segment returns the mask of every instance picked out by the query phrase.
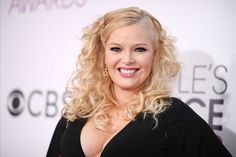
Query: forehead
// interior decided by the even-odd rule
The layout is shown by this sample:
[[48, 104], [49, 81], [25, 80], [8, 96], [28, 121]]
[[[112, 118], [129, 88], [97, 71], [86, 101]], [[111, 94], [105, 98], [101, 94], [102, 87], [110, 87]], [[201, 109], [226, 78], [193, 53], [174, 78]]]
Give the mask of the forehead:
[[151, 44], [153, 42], [152, 39], [152, 35], [145, 25], [141, 24], [134, 24], [126, 26], [125, 26], [118, 28], [112, 32], [111, 33], [107, 41], [107, 45], [108, 44], [112, 42], [119, 42], [123, 43], [136, 42]]

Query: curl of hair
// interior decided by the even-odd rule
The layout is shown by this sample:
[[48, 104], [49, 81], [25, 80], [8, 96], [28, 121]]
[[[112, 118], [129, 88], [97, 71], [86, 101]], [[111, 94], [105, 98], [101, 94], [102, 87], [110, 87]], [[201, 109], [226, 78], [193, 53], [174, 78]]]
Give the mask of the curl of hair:
[[139, 112], [143, 112], [144, 115], [151, 114], [157, 123], [156, 115], [164, 111], [167, 106], [170, 105], [169, 97], [172, 90], [169, 84], [175, 77], [180, 69], [180, 65], [176, 58], [173, 42], [163, 29], [157, 19], [145, 11], [135, 7], [120, 9], [106, 14], [93, 23], [90, 27], [85, 28], [83, 36], [83, 47], [77, 61], [77, 67], [68, 83], [66, 90], [66, 104], [62, 110], [63, 114], [68, 120], [72, 121], [78, 118], [88, 118], [93, 117], [97, 128], [105, 130], [106, 126], [110, 124], [110, 117], [109, 113], [115, 105], [122, 103], [115, 99], [112, 80], [108, 76], [104, 76], [103, 73], [105, 67], [104, 60], [105, 55], [104, 52], [104, 47], [109, 36], [113, 31], [121, 27], [138, 23], [144, 24], [150, 32], [150, 35], [153, 40], [153, 43], [155, 52], [155, 56], [150, 75], [143, 84], [141, 89], [134, 99], [125, 105], [125, 110], [127, 114], [127, 119], [133, 120]]

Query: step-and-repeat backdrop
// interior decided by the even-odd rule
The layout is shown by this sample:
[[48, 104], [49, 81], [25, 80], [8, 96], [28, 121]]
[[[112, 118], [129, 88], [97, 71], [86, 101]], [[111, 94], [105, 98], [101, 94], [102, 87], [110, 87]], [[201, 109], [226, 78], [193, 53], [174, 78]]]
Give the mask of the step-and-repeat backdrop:
[[0, 91], [0, 157], [40, 157], [45, 156], [55, 126], [60, 116], [60, 111], [63, 105], [63, 92], [71, 72], [75, 69], [75, 63], [81, 47], [82, 28], [88, 25], [108, 11], [129, 6], [138, 6], [152, 13], [162, 24], [169, 34], [176, 38], [176, 45], [183, 68], [177, 79], [173, 95], [180, 98], [195, 110], [212, 128], [232, 154], [236, 157], [236, 58], [236, 0], [230, 0], [179, 0], [175, 1], [167, 0], [124, 0], [98, 0], [0, 0], [1, 17], [0, 28], [0, 48], [1, 52], [0, 63]]

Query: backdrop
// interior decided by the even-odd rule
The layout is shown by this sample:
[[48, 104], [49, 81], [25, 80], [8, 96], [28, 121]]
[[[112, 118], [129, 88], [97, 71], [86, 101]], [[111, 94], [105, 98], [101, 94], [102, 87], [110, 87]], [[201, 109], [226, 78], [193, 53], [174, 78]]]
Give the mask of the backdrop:
[[108, 11], [124, 7], [135, 6], [141, 7], [157, 17], [169, 34], [176, 38], [176, 45], [183, 68], [177, 79], [173, 95], [180, 98], [193, 108], [214, 130], [231, 153], [236, 157], [236, 97], [235, 93], [236, 67], [236, 57], [235, 53], [236, 47], [236, 22], [235, 18], [236, 12], [236, 0], [230, 0], [164, 0], [128, 0], [124, 1], [118, 0], [36, 0], [0, 0], [1, 17], [0, 40], [1, 53], [0, 68], [1, 89], [0, 106], [0, 157], [40, 157], [45, 156], [53, 132], [60, 115], [60, 111], [63, 105], [63, 95], [66, 84], [70, 75], [75, 68], [75, 63], [81, 47], [82, 28], [88, 25]]

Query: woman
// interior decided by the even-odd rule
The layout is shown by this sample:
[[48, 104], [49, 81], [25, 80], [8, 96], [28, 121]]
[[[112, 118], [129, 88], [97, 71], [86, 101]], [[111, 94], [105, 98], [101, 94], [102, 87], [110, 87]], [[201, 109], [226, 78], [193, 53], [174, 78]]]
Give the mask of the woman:
[[231, 156], [208, 125], [197, 114], [181, 101], [178, 99], [170, 97], [171, 89], [170, 83], [178, 73], [180, 66], [176, 59], [172, 42], [168, 37], [158, 21], [151, 15], [145, 11], [138, 8], [131, 7], [110, 12], [100, 18], [90, 27], [85, 30], [83, 37], [83, 47], [78, 60], [78, 68], [75, 72], [67, 88], [67, 103], [63, 110], [63, 117], [59, 122], [54, 133], [47, 155], [47, 157], [56, 157], [60, 156], [67, 157], [135, 157], [140, 156], [147, 157], [156, 156], [160, 157], [175, 156], [186, 156], [190, 157], [199, 156]]

